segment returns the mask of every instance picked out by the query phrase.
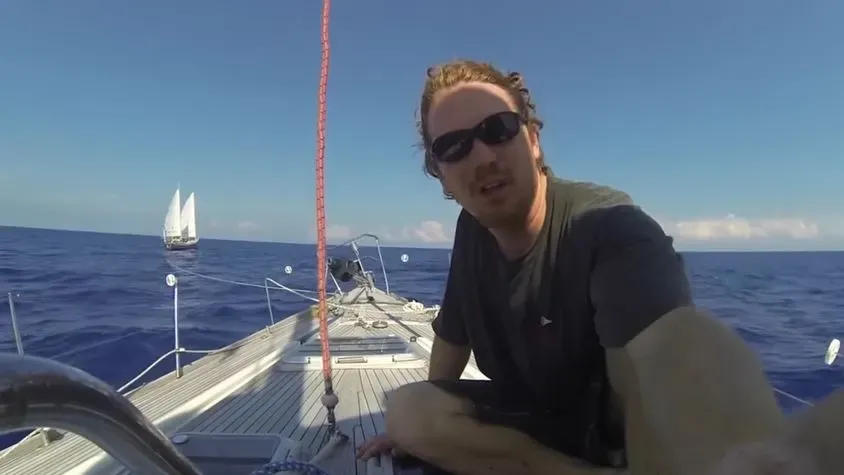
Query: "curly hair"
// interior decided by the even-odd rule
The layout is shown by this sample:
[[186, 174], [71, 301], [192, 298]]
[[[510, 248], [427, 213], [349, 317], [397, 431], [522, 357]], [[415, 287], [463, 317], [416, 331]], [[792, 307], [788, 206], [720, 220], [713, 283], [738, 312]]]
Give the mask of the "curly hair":
[[[521, 74], [517, 72], [503, 72], [491, 64], [467, 60], [457, 60], [445, 64], [429, 67], [426, 73], [426, 79], [417, 114], [417, 130], [421, 140], [418, 146], [424, 153], [423, 171], [427, 176], [439, 179], [440, 175], [437, 162], [430, 152], [432, 139], [428, 133], [428, 116], [435, 94], [440, 91], [468, 82], [482, 82], [496, 85], [507, 91], [526, 123], [535, 127], [538, 133], [544, 123], [538, 116], [529, 91]], [[539, 158], [538, 166], [543, 173], [548, 173], [549, 169], [544, 160], [544, 153]], [[446, 199], [453, 199], [453, 195], [443, 189]]]

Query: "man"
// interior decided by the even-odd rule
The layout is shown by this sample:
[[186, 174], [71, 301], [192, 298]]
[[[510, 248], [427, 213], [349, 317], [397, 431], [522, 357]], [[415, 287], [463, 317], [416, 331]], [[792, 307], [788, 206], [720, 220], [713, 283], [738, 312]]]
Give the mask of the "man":
[[[393, 449], [406, 452], [444, 474], [611, 474], [627, 468], [635, 475], [669, 474], [756, 473], [779, 456], [799, 465], [799, 474], [808, 475], [819, 469], [818, 444], [796, 444], [806, 430], [789, 431], [758, 359], [731, 329], [694, 307], [682, 260], [659, 225], [622, 193], [606, 187], [555, 179], [546, 165], [540, 142], [541, 120], [520, 75], [502, 73], [491, 65], [459, 60], [429, 70], [421, 102], [419, 128], [425, 153], [425, 171], [440, 180], [446, 197], [455, 199], [463, 208], [458, 220], [449, 276], [440, 314], [433, 323], [436, 336], [432, 348], [428, 382], [409, 384], [389, 395], [385, 433], [365, 443], [358, 453], [364, 459]], [[489, 381], [459, 380], [472, 352]]]

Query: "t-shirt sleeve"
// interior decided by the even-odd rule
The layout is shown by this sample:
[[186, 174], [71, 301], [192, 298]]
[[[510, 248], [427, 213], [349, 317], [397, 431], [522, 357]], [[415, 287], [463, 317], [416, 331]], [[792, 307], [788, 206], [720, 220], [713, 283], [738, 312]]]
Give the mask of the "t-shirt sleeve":
[[432, 323], [433, 330], [435, 335], [452, 344], [461, 346], [469, 344], [469, 340], [465, 325], [465, 320], [459, 279], [467, 264], [465, 251], [469, 234], [467, 218], [462, 210], [457, 223], [451, 261], [444, 294], [440, 310]]
[[590, 279], [590, 297], [595, 313], [595, 327], [602, 345], [607, 348], [622, 347], [655, 321], [672, 310], [692, 303], [691, 287], [681, 255], [674, 250], [672, 237], [666, 235], [660, 225], [637, 206], [629, 205], [619, 205], [596, 211], [601, 214], [594, 222], [596, 227], [594, 236], [593, 263]]
[[455, 272], [455, 268], [452, 264], [447, 280], [446, 289], [440, 309], [432, 324], [435, 335], [452, 344], [460, 346], [469, 344], [468, 336], [465, 328], [464, 317], [461, 304], [456, 291]]

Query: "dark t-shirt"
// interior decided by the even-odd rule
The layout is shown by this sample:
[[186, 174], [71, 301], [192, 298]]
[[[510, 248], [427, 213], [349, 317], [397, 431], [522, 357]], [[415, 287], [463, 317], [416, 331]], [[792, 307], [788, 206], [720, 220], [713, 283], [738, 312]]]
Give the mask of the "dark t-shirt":
[[658, 223], [632, 203], [628, 195], [608, 187], [548, 177], [547, 213], [540, 235], [531, 250], [522, 258], [508, 262], [502, 255], [492, 234], [464, 209], [458, 220], [450, 270], [441, 310], [432, 325], [436, 334], [449, 343], [472, 346], [479, 369], [496, 384], [519, 389], [531, 405], [559, 413], [585, 413], [604, 403], [607, 390], [604, 349], [623, 346], [654, 321], [675, 308], [692, 303], [690, 287], [681, 258]]

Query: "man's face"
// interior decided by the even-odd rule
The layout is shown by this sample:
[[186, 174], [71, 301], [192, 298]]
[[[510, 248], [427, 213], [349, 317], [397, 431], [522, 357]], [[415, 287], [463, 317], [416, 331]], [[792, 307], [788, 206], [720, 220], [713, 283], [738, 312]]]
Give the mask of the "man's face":
[[539, 178], [537, 163], [541, 154], [536, 133], [524, 125], [516, 112], [516, 106], [505, 90], [498, 86], [486, 83], [475, 82], [464, 84], [436, 93], [428, 115], [428, 133], [432, 140], [431, 152], [438, 164], [442, 184], [461, 206], [488, 228], [501, 228], [522, 224], [529, 210], [536, 192]]

